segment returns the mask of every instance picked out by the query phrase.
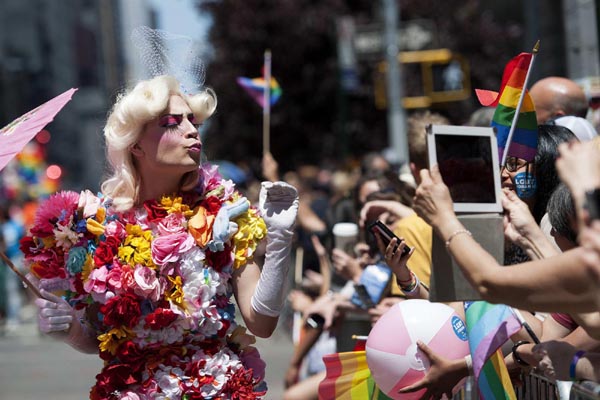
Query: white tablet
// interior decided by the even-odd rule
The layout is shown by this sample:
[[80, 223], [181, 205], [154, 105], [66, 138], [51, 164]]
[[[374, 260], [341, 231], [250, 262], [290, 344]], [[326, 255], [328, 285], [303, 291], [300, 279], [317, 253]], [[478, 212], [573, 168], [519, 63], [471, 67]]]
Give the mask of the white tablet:
[[455, 212], [470, 213], [478, 213], [489, 212], [502, 213], [501, 198], [500, 173], [497, 144], [493, 128], [441, 125], [429, 125], [427, 129], [427, 141], [429, 161], [429, 167], [438, 164], [444, 183], [448, 186], [454, 205]]

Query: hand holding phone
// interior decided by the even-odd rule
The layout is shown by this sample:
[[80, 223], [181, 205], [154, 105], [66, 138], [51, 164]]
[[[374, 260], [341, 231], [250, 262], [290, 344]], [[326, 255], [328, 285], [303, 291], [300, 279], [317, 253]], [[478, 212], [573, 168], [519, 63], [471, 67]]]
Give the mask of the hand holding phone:
[[[392, 239], [392, 238], [396, 238], [397, 242], [396, 247], [394, 250], [395, 252], [402, 240], [395, 235], [384, 223], [379, 220], [377, 220], [368, 226], [368, 230], [374, 235], [379, 235], [383, 242], [386, 247], [388, 246]], [[406, 256], [411, 250], [410, 246], [405, 245], [402, 252], [402, 256]]]

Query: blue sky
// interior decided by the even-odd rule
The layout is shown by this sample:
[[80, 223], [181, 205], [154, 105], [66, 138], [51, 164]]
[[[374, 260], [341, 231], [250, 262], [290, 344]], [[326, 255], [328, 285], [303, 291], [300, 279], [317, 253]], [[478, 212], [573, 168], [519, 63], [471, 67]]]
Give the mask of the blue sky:
[[201, 40], [205, 39], [207, 29], [210, 23], [210, 19], [206, 16], [203, 16], [199, 13], [194, 0], [152, 0], [152, 4], [158, 13], [158, 23], [160, 28], [175, 34], [179, 34], [189, 36], [195, 39]]

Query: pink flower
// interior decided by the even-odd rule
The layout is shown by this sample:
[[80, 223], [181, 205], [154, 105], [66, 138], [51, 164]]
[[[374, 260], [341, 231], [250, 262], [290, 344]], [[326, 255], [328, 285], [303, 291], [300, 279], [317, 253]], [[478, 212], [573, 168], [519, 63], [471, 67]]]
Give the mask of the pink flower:
[[114, 220], [106, 224], [105, 229], [105, 235], [108, 236], [112, 236], [116, 237], [121, 241], [125, 238], [127, 234], [125, 228], [125, 227], [120, 221], [116, 221]]
[[56, 223], [67, 223], [76, 210], [78, 202], [79, 194], [72, 191], [61, 191], [51, 196], [39, 205], [34, 221], [34, 225], [30, 232], [35, 236], [44, 237], [51, 236]]
[[159, 222], [157, 228], [160, 235], [168, 235], [180, 233], [185, 232], [186, 230], [183, 224], [185, 221], [185, 217], [177, 212], [170, 214]]
[[[108, 272], [106, 281], [107, 285], [111, 288], [117, 293], [121, 292], [122, 284], [123, 267], [119, 263], [114, 263], [112, 269]], [[125, 267], [128, 268], [130, 267]]]
[[218, 171], [218, 166], [216, 165], [204, 164], [200, 169], [200, 174], [204, 187], [204, 193], [208, 192], [217, 187], [221, 184], [222, 177], [220, 175]]
[[87, 280], [84, 284], [84, 288], [86, 292], [90, 293], [94, 292], [99, 293], [104, 293], [107, 289], [106, 285], [108, 272], [107, 267], [103, 266], [102, 267], [92, 270]]
[[142, 395], [141, 397], [137, 394], [134, 392], [130, 391], [126, 391], [120, 394], [122, 395], [118, 398], [121, 400], [146, 400], [147, 398], [146, 396]]
[[134, 291], [138, 296], [150, 299], [152, 301], [158, 301], [160, 297], [161, 293], [161, 288], [159, 280], [157, 279], [155, 271], [147, 267], [138, 265], [134, 272], [134, 278], [137, 285], [134, 290]]
[[85, 190], [80, 193], [79, 197], [78, 206], [77, 208], [83, 210], [83, 217], [88, 218], [92, 216], [95, 216], [100, 205], [101, 200], [89, 190]]
[[195, 244], [193, 237], [185, 232], [175, 234], [162, 236], [160, 236], [152, 241], [152, 259], [156, 265], [162, 266], [167, 263], [178, 261], [181, 254], [191, 249]]
[[266, 364], [261, 358], [260, 354], [256, 348], [252, 346], [247, 346], [244, 350], [241, 355], [242, 362], [247, 368], [251, 368], [253, 373], [254, 378], [262, 381], [265, 376], [265, 370]]

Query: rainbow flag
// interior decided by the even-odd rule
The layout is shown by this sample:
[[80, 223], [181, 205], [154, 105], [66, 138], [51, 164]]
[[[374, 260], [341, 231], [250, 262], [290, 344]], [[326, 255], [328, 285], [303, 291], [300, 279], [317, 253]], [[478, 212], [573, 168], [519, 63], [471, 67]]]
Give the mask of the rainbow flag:
[[[263, 109], [265, 106], [265, 95], [264, 97], [265, 80], [261, 77], [252, 79], [244, 77], [238, 77], [237, 82]], [[282, 90], [275, 78], [271, 78], [270, 83], [270, 105], [273, 106], [278, 101], [282, 94]]]
[[486, 90], [476, 89], [477, 97], [482, 105], [496, 108], [491, 126], [496, 128], [499, 153], [499, 159], [503, 160], [503, 153], [507, 151], [508, 156], [514, 156], [529, 161], [533, 161], [537, 148], [537, 123], [534, 105], [528, 92], [525, 93], [514, 132], [508, 149], [505, 148], [509, 133], [522, 91], [523, 92], [527, 74], [533, 55], [529, 53], [521, 53], [508, 62], [504, 70], [501, 87], [499, 93]]
[[499, 349], [512, 335], [521, 329], [521, 325], [509, 307], [501, 304], [492, 304], [482, 301], [475, 302], [465, 302], [465, 316], [475, 378], [481, 397], [485, 400], [492, 400], [505, 399], [516, 400], [516, 396], [507, 371], [503, 356]]
[[368, 368], [365, 351], [354, 351], [352, 352], [336, 353], [327, 355], [323, 357], [326, 368], [326, 376], [323, 381], [319, 384], [318, 395], [320, 400], [393, 400], [379, 389], [375, 383]]

